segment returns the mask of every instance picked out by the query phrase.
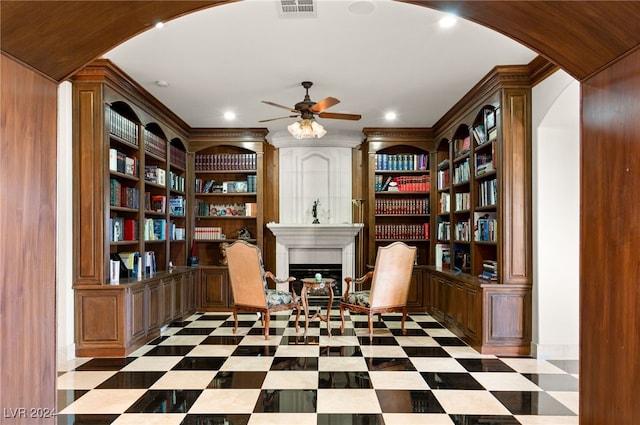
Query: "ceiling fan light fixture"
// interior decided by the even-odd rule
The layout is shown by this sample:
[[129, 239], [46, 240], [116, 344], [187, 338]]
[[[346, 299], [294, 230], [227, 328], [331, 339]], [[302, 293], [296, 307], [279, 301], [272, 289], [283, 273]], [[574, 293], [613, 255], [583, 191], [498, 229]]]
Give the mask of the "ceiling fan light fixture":
[[304, 139], [316, 137], [321, 138], [327, 133], [322, 126], [313, 119], [304, 119], [295, 122], [288, 126], [288, 130], [293, 137], [297, 139]]

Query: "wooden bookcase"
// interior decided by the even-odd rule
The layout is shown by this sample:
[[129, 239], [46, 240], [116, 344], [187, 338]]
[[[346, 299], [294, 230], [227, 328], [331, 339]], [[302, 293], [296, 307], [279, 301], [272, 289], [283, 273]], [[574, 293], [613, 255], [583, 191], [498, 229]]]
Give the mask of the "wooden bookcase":
[[227, 270], [222, 248], [223, 244], [243, 239], [263, 249], [264, 223], [264, 204], [263, 197], [265, 184], [264, 171], [264, 156], [266, 147], [266, 129], [195, 129], [191, 134], [190, 142], [194, 153], [191, 166], [193, 171], [190, 186], [189, 203], [192, 207], [193, 223], [193, 254], [199, 258], [200, 281], [198, 289], [198, 308], [203, 311], [228, 310], [232, 303]]
[[399, 240], [417, 248], [417, 255], [408, 303], [410, 309], [418, 311], [424, 309], [423, 281], [422, 279], [423, 267], [429, 265], [432, 257], [431, 248], [432, 226], [431, 217], [433, 207], [431, 193], [433, 186], [431, 170], [433, 139], [430, 129], [406, 128], [364, 128], [366, 139], [362, 151], [366, 176], [363, 180], [364, 187], [362, 193], [366, 194], [365, 203], [366, 226], [363, 232], [366, 243], [366, 261], [370, 267], [375, 263], [375, 259], [378, 248]]
[[430, 312], [481, 352], [518, 355], [529, 353], [531, 336], [531, 99], [529, 68], [525, 66], [499, 66], [491, 72], [434, 126], [437, 144], [434, 164], [438, 185], [434, 201], [439, 208], [435, 218], [437, 237], [433, 239], [433, 266], [427, 268], [427, 306]]
[[[160, 327], [195, 311], [195, 287], [197, 271], [186, 266], [190, 223], [186, 208], [188, 167], [188, 127], [108, 60], [97, 60], [73, 76], [74, 209], [74, 274], [76, 337], [76, 354], [80, 356], [124, 355], [158, 335]], [[111, 259], [126, 261], [138, 252], [142, 259], [141, 274], [132, 271], [139, 263], [133, 260], [129, 265], [130, 272], [119, 273], [119, 283], [112, 282], [110, 274]], [[154, 273], [150, 268], [152, 259], [155, 266]]]

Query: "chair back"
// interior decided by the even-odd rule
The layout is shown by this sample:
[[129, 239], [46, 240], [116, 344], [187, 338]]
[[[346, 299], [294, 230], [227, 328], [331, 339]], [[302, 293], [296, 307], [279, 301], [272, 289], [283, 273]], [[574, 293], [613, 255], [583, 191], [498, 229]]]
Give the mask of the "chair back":
[[265, 293], [265, 278], [261, 254], [259, 247], [242, 240], [237, 240], [226, 248], [229, 275], [234, 303], [238, 305], [251, 306], [266, 308], [267, 304]]
[[416, 247], [411, 247], [401, 242], [395, 242], [387, 246], [378, 249], [372, 280], [369, 300], [371, 308], [402, 306], [406, 305], [412, 274], [415, 257], [417, 251]]

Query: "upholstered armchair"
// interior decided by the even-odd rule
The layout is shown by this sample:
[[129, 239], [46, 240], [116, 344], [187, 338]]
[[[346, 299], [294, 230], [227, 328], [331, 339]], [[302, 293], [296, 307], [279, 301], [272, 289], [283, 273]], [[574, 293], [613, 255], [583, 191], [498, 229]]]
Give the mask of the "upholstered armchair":
[[[407, 311], [406, 306], [409, 288], [417, 249], [400, 242], [395, 242], [387, 246], [379, 247], [374, 268], [358, 280], [351, 277], [345, 277], [346, 288], [340, 304], [341, 332], [344, 333], [345, 322], [344, 309], [355, 312], [362, 312], [368, 314], [368, 326], [370, 342], [373, 338], [373, 325], [372, 321], [373, 315], [377, 313], [379, 321], [381, 313], [394, 312], [402, 312], [402, 318], [401, 328], [403, 334], [406, 334], [405, 325]], [[352, 290], [352, 284], [361, 285], [371, 280], [370, 290]]]
[[242, 240], [238, 240], [227, 246], [226, 251], [229, 275], [234, 304], [233, 313], [235, 324], [233, 331], [237, 333], [238, 323], [238, 310], [260, 312], [263, 326], [265, 339], [269, 339], [270, 312], [296, 309], [296, 333], [299, 329], [298, 322], [300, 314], [300, 301], [292, 285], [294, 278], [288, 278], [290, 292], [268, 288], [267, 279], [276, 280], [275, 276], [270, 272], [264, 270], [263, 261], [259, 247]]

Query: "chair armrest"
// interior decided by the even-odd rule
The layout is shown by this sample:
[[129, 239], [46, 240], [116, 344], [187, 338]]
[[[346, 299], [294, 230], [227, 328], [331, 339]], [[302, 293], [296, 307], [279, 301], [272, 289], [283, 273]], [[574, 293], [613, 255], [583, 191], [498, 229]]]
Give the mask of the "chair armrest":
[[346, 288], [344, 294], [343, 298], [345, 301], [348, 297], [349, 292], [352, 281], [354, 284], [354, 289], [357, 290], [357, 285], [361, 285], [372, 278], [373, 276], [373, 271], [369, 271], [363, 276], [359, 278], [354, 279], [351, 277], [345, 277]]
[[293, 284], [293, 283], [296, 279], [297, 278], [291, 276], [287, 278], [280, 278], [276, 277], [273, 273], [269, 271], [265, 271], [265, 274], [266, 278], [270, 279], [276, 283], [277, 284], [275, 285], [284, 283], [289, 282], [289, 293], [290, 291], [293, 295], [295, 300], [297, 296]]

